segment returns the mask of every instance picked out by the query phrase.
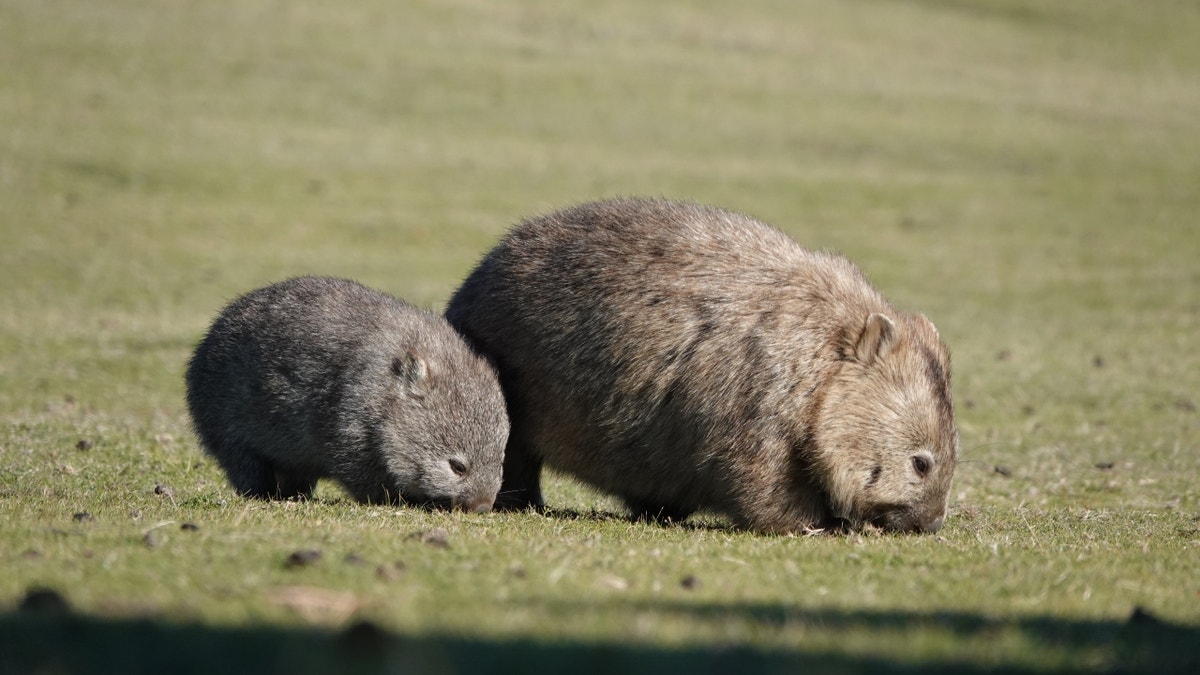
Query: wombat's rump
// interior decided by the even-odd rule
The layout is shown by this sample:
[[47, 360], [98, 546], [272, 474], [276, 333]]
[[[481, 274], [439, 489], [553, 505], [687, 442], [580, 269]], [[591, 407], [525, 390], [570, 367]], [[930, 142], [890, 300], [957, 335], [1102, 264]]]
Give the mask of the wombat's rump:
[[950, 393], [949, 353], [926, 317], [900, 312], [887, 302], [845, 257], [808, 251], [773, 227], [737, 213], [691, 204], [657, 200], [622, 199], [587, 204], [526, 221], [515, 228], [484, 258], [452, 298], [445, 316], [498, 365], [512, 423], [498, 507], [542, 506], [539, 476], [543, 462], [623, 498], [636, 513], [679, 520], [702, 508], [728, 514], [737, 525], [760, 531], [787, 532], [844, 524], [854, 527], [867, 523], [894, 530], [935, 531], [942, 524], [957, 456], [957, 433]]
[[197, 347], [186, 372], [187, 399], [196, 432], [204, 449], [219, 461], [238, 493], [259, 498], [309, 496], [319, 478], [334, 477], [357, 500], [374, 503], [399, 501], [489, 511], [499, 488], [508, 424], [503, 397], [494, 368], [440, 317], [351, 281], [319, 277], [299, 277], [250, 292], [227, 306]]

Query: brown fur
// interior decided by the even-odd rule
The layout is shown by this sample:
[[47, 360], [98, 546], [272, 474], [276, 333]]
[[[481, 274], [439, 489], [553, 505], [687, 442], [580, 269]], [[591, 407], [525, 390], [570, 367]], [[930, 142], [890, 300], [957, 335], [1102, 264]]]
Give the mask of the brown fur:
[[898, 311], [843, 256], [807, 251], [777, 229], [745, 216], [709, 207], [659, 200], [613, 200], [587, 204], [523, 222], [483, 259], [450, 302], [446, 317], [498, 363], [512, 422], [498, 507], [542, 506], [539, 476], [543, 462], [622, 497], [636, 513], [680, 520], [700, 508], [728, 514], [738, 526], [760, 531], [789, 532], [844, 523], [857, 527], [867, 522], [887, 529], [935, 531], [942, 524], [957, 455], [957, 432], [949, 393], [949, 354], [927, 318]]

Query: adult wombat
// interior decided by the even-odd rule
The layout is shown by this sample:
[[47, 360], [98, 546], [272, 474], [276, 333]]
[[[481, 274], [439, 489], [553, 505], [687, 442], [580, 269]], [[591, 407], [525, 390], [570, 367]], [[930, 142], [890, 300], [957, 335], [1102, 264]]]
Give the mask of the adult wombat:
[[187, 397], [195, 429], [203, 447], [220, 462], [237, 492], [258, 498], [310, 496], [318, 477], [336, 478], [358, 501], [375, 503], [401, 501], [488, 512], [500, 487], [504, 448], [509, 427], [496, 372], [441, 318], [349, 280], [302, 276], [250, 292], [226, 307], [196, 349], [186, 371]]
[[512, 420], [499, 507], [542, 506], [539, 476], [543, 462], [622, 497], [635, 513], [679, 520], [702, 508], [723, 512], [741, 527], [770, 533], [869, 523], [890, 530], [936, 531], [943, 522], [957, 455], [957, 432], [949, 385], [948, 353], [928, 318], [896, 311], [842, 256], [807, 251], [775, 228], [741, 214], [687, 203], [626, 199], [584, 204], [517, 225], [483, 260], [451, 299], [446, 318], [496, 360]]

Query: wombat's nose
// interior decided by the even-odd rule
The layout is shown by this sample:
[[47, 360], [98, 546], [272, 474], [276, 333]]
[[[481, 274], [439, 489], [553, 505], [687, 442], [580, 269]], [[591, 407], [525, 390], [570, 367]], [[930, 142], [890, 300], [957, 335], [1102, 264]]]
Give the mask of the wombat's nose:
[[931, 534], [935, 533], [940, 529], [944, 522], [944, 516], [939, 516], [928, 523], [924, 528], [926, 532]]
[[465, 511], [475, 513], [488, 513], [492, 511], [493, 501], [485, 498], [477, 498], [469, 501], [457, 502], [454, 506]]
[[451, 510], [473, 513], [487, 513], [493, 511], [493, 506], [494, 498], [471, 496], [458, 496], [450, 498], [449, 505]]

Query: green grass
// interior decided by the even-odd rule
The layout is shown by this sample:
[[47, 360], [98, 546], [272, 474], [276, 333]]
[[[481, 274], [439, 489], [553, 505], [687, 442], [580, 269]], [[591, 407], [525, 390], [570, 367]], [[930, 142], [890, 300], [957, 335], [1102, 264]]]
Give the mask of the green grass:
[[[219, 670], [235, 663], [264, 672], [320, 671], [337, 662], [367, 670], [564, 671], [896, 670], [1192, 671], [1200, 664], [1200, 62], [1200, 5], [1182, 0], [923, 0], [529, 3], [221, 0], [207, 2], [0, 0], [0, 671]], [[559, 477], [548, 488], [552, 513], [474, 516], [355, 505], [326, 483], [313, 503], [252, 503], [237, 499], [188, 431], [181, 376], [189, 352], [219, 308], [238, 293], [298, 273], [349, 276], [437, 309], [482, 253], [519, 218], [576, 202], [621, 193], [689, 198], [748, 212], [778, 225], [807, 245], [844, 251], [898, 304], [929, 313], [952, 348], [963, 452], [949, 522], [937, 537], [766, 537], [730, 531], [715, 518], [667, 528], [627, 521], [614, 501]], [[31, 587], [55, 588], [72, 608], [67, 616], [18, 609]], [[322, 551], [315, 565], [287, 567], [288, 555], [303, 548]], [[446, 529], [449, 547], [425, 544], [418, 533]]]

